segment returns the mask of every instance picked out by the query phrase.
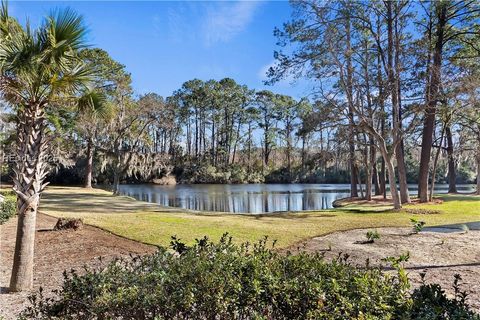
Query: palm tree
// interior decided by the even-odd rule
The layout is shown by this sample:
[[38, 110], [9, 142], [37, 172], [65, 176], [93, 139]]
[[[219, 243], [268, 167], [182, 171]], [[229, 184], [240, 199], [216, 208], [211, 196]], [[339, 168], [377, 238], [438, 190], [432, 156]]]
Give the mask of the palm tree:
[[85, 47], [85, 29], [82, 17], [69, 9], [52, 13], [37, 30], [31, 30], [28, 24], [24, 29], [14, 18], [9, 16], [6, 4], [3, 1], [0, 13], [0, 94], [15, 109], [17, 116], [17, 160], [14, 166], [13, 188], [17, 196], [18, 225], [14, 258], [10, 287], [10, 291], [23, 291], [33, 288], [33, 264], [36, 217], [41, 194], [46, 185], [45, 178], [48, 173], [48, 164], [46, 160], [48, 131], [46, 113], [60, 101], [73, 97], [86, 86], [90, 79], [90, 73], [79, 58], [76, 52]]
[[85, 136], [86, 144], [87, 144], [86, 157], [87, 162], [86, 165], [84, 179], [84, 188], [92, 188], [93, 164], [93, 159], [95, 148], [94, 140], [100, 125], [99, 122], [108, 118], [112, 111], [107, 103], [107, 97], [100, 90], [88, 90], [83, 93], [77, 102], [77, 107], [79, 111], [79, 118], [77, 122], [78, 130]]

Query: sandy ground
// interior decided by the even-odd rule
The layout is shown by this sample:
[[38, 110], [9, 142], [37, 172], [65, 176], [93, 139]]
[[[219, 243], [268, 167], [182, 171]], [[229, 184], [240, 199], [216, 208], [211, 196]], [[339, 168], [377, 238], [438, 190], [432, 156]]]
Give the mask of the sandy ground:
[[311, 252], [318, 251], [324, 252], [327, 258], [337, 258], [340, 253], [349, 255], [350, 264], [364, 265], [368, 257], [371, 265], [383, 264], [380, 259], [390, 256], [398, 256], [403, 253], [410, 252], [410, 258], [404, 265], [408, 271], [413, 286], [418, 286], [420, 282], [420, 273], [426, 272], [426, 281], [440, 283], [448, 294], [453, 294], [452, 286], [455, 274], [460, 274], [462, 278], [461, 288], [469, 294], [468, 302], [476, 311], [480, 313], [480, 231], [465, 231], [449, 229], [443, 230], [449, 232], [437, 232], [423, 231], [418, 234], [411, 234], [411, 228], [379, 228], [380, 239], [370, 244], [356, 243], [366, 240], [366, 229], [361, 229], [334, 233], [324, 236], [311, 239], [291, 250], [295, 251], [299, 250]]
[[[36, 249], [35, 256], [34, 282], [35, 290], [42, 286], [47, 293], [61, 284], [63, 270], [80, 269], [86, 264], [93, 267], [102, 265], [116, 257], [149, 253], [155, 251], [154, 247], [146, 245], [119, 237], [90, 226], [86, 226], [80, 231], [51, 231], [57, 219], [39, 213], [37, 224]], [[15, 294], [5, 293], [8, 286], [13, 258], [16, 218], [10, 220], [0, 228], [0, 315], [7, 319], [16, 319], [15, 315], [27, 305], [27, 293]]]

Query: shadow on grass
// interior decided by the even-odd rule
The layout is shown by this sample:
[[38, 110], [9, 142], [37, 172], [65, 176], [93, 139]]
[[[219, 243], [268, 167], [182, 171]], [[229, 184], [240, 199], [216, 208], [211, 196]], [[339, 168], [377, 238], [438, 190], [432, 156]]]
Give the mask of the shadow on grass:
[[458, 193], [454, 194], [448, 194], [436, 195], [435, 198], [439, 198], [445, 201], [473, 201], [480, 202], [480, 196], [472, 193]]
[[73, 212], [102, 213], [107, 214], [111, 213], [132, 212], [138, 212], [139, 210], [152, 211], [163, 211], [165, 212], [178, 210], [175, 208], [171, 208], [161, 207], [155, 204], [132, 200], [126, 197], [120, 196], [115, 196], [107, 194], [94, 194], [86, 192], [81, 192], [72, 194], [59, 192], [54, 192], [50, 191], [42, 196], [41, 206], [40, 211], [59, 211], [68, 213]]
[[475, 262], [471, 263], [456, 264], [442, 265], [430, 265], [416, 266], [406, 267], [403, 269], [410, 270], [416, 270], [431, 269], [448, 268], [461, 267], [480, 266], [480, 262]]

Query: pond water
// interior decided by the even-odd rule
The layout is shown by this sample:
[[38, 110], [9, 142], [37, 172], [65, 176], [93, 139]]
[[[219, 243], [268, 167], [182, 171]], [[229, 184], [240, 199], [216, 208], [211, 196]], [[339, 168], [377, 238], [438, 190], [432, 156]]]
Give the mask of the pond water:
[[[231, 185], [207, 184], [164, 186], [149, 184], [136, 184], [134, 185], [120, 185], [120, 193], [134, 198], [138, 200], [155, 203], [165, 206], [176, 207], [193, 210], [238, 213], [251, 213], [255, 214], [262, 213], [288, 211], [319, 210], [332, 208], [332, 203], [337, 199], [349, 197], [350, 188], [349, 184], [247, 184]], [[471, 185], [457, 186], [460, 192], [470, 192], [474, 190]], [[436, 193], [447, 193], [448, 185], [437, 185]], [[416, 193], [416, 186], [410, 185], [410, 192]]]

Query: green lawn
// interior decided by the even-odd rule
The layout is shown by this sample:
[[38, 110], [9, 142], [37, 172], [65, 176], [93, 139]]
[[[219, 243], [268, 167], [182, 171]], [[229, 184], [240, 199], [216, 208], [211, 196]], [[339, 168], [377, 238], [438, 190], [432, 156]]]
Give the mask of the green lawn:
[[[190, 242], [205, 235], [212, 239], [218, 239], [223, 233], [229, 232], [237, 242], [255, 241], [266, 235], [271, 239], [277, 239], [277, 247], [286, 247], [302, 240], [336, 231], [358, 228], [370, 228], [392, 226], [410, 226], [410, 217], [426, 221], [427, 226], [476, 221], [480, 221], [480, 196], [443, 196], [445, 203], [438, 204], [415, 205], [415, 208], [440, 211], [440, 214], [415, 215], [404, 212], [395, 212], [383, 211], [376, 207], [355, 207], [355, 210], [341, 209], [314, 212], [256, 216], [248, 215], [217, 214], [209, 213], [200, 214], [169, 208], [164, 208], [122, 196], [113, 196], [108, 192], [97, 189], [89, 190], [73, 187], [49, 187], [42, 198], [40, 212], [59, 217], [74, 217], [81, 218], [88, 224], [94, 225], [119, 235], [146, 243], [161, 245], [169, 245], [171, 235], [176, 235], [185, 241]], [[407, 210], [413, 206], [406, 206]]]

